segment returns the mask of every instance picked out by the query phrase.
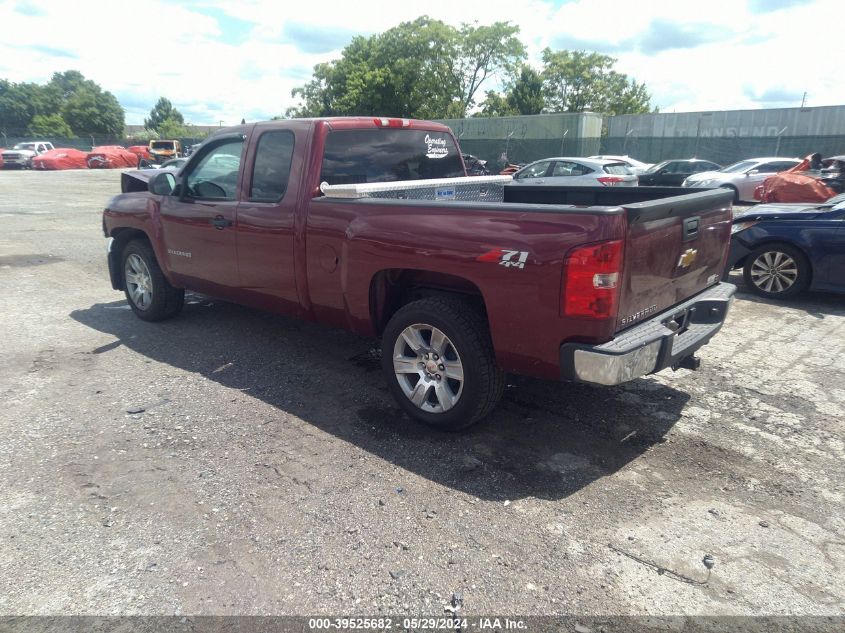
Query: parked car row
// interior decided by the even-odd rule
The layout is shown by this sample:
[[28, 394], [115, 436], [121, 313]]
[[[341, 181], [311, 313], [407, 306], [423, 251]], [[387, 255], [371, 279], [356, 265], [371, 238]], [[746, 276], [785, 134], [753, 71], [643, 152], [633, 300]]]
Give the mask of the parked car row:
[[73, 148], [54, 148], [51, 142], [39, 141], [19, 143], [9, 150], [0, 148], [0, 168], [12, 169], [60, 170], [67, 169], [140, 168], [168, 164], [175, 167], [174, 161], [181, 161], [178, 166], [184, 163], [185, 159], [181, 157], [181, 146], [179, 141], [155, 140], [148, 145], [138, 145], [126, 147], [115, 145], [98, 146], [87, 152]]
[[696, 158], [667, 160], [651, 165], [638, 161], [627, 156], [605, 156], [581, 157], [554, 157], [542, 159], [525, 165], [508, 165], [499, 173], [513, 175], [514, 180], [524, 184], [547, 184], [593, 186], [677, 186], [703, 188], [723, 188], [733, 191], [735, 202], [754, 199], [755, 190], [769, 177], [802, 164], [799, 158], [767, 157], [746, 159], [725, 167], [711, 161]]

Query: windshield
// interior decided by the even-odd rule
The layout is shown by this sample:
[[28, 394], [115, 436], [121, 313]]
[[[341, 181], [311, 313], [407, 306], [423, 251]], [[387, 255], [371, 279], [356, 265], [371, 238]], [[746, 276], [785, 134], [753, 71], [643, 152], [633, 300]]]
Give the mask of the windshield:
[[653, 165], [647, 169], [647, 173], [651, 173], [656, 171], [662, 168], [666, 165], [667, 165], [669, 161], [664, 161]]
[[174, 141], [154, 141], [151, 144], [152, 149], [172, 150], [174, 149]]
[[321, 177], [321, 181], [334, 185], [461, 177], [466, 175], [459, 150], [449, 132], [418, 130], [386, 129], [356, 129], [331, 131], [326, 138]]
[[20, 150], [33, 150], [34, 152], [36, 145], [33, 143], [20, 143], [15, 145], [13, 149]]
[[720, 170], [721, 172], [728, 173], [739, 173], [751, 168], [757, 164], [757, 161], [745, 160], [733, 164]]

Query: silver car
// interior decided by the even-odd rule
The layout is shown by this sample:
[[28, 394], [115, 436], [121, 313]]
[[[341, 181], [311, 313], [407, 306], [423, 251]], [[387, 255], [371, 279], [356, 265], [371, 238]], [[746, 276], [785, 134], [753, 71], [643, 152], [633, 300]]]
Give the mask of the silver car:
[[683, 182], [682, 186], [689, 187], [722, 188], [733, 190], [735, 203], [742, 200], [753, 200], [756, 187], [762, 184], [765, 179], [774, 174], [791, 168], [801, 162], [799, 158], [767, 157], [747, 159], [733, 164], [718, 171], [703, 172], [691, 175]]
[[591, 186], [635, 186], [639, 183], [637, 176], [632, 174], [626, 165], [617, 161], [585, 158], [556, 157], [539, 160], [529, 164], [513, 174], [514, 181], [520, 184], [535, 185], [545, 184], [556, 185]]
[[598, 155], [594, 156], [590, 156], [591, 159], [596, 159], [611, 160], [625, 164], [633, 174], [638, 175], [645, 173], [654, 164], [646, 163], [634, 159], [629, 156], [607, 155]]

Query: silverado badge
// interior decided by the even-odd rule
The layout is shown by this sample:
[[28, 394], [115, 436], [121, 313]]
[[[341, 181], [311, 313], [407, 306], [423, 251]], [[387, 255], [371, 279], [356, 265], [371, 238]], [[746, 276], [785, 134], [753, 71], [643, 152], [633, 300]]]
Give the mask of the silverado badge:
[[697, 249], [688, 249], [683, 253], [681, 254], [677, 265], [682, 268], [686, 268], [692, 265], [696, 258], [697, 254]]

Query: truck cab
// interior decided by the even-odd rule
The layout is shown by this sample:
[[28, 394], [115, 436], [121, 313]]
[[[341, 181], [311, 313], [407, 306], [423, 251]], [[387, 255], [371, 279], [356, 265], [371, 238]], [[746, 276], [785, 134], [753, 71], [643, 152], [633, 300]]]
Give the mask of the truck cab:
[[34, 141], [32, 142], [25, 142], [16, 144], [13, 148], [3, 151], [1, 163], [4, 169], [8, 168], [29, 169], [32, 167], [32, 160], [37, 156], [54, 149], [53, 143], [43, 141]]
[[179, 140], [150, 140], [148, 151], [154, 163], [160, 164], [168, 160], [179, 158], [183, 156], [181, 144]]

